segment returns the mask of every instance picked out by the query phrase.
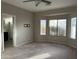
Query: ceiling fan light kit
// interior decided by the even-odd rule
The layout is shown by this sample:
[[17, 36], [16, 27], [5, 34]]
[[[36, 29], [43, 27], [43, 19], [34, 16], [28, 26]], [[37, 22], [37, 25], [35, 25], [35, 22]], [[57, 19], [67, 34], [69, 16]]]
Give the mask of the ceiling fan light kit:
[[25, 2], [35, 2], [35, 6], [37, 6], [42, 2], [47, 4], [45, 5], [51, 5], [49, 4], [53, 3], [47, 0], [25, 0], [24, 2], [23, 0], [23, 4]]

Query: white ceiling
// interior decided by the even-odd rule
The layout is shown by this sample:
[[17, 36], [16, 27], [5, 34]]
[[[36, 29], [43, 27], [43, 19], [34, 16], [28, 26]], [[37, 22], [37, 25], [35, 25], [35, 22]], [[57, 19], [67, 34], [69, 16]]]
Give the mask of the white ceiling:
[[6, 2], [7, 3], [21, 8], [34, 12], [44, 11], [53, 9], [66, 7], [73, 6], [77, 4], [76, 0], [47, 0], [52, 2], [53, 3], [49, 6], [48, 4], [46, 7], [45, 3], [41, 3], [36, 7], [34, 2], [27, 2], [25, 3], [21, 2], [26, 0], [2, 0], [2, 2]]

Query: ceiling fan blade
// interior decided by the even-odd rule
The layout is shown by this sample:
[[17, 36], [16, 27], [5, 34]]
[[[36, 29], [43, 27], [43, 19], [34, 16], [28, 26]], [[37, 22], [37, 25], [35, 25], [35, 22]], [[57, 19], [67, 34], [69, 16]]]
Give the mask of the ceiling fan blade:
[[29, 0], [25, 1], [22, 2], [29, 2], [34, 1], [36, 0]]
[[40, 1], [36, 3], [36, 7], [37, 6], [42, 2]]
[[51, 2], [46, 0], [41, 0], [44, 2], [48, 4], [51, 4]]

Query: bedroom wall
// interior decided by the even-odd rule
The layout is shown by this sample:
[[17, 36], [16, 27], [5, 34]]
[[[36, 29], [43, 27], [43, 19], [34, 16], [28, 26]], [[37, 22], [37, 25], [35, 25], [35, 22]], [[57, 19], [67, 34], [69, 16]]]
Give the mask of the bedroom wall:
[[[16, 43], [15, 46], [19, 46], [24, 44], [27, 43], [34, 41], [40, 42], [40, 41], [43, 42], [53, 42], [57, 43], [66, 44], [71, 46], [76, 47], [76, 40], [73, 40], [69, 38], [70, 27], [71, 26], [67, 27], [67, 37], [54, 37], [49, 35], [48, 32], [49, 29], [47, 27], [47, 35], [43, 36], [40, 35], [40, 22], [39, 24], [41, 18], [42, 19], [46, 19], [44, 18], [49, 19], [57, 17], [60, 17], [60, 19], [63, 14], [64, 15], [63, 18], [64, 16], [68, 17], [73, 14], [76, 13], [76, 7], [74, 6], [75, 7], [70, 7], [64, 8], [53, 10], [40, 12], [34, 13], [27, 11], [17, 7], [7, 4], [2, 2], [2, 13], [6, 13], [9, 14], [17, 16], [16, 17], [16, 41], [15, 39]], [[31, 24], [31, 28], [24, 28], [24, 26], [23, 25], [28, 23]], [[69, 20], [71, 19], [69, 17], [68, 19], [68, 24], [69, 22], [68, 26], [70, 24]], [[61, 16], [59, 16], [60, 14]], [[34, 40], [33, 39], [34, 37]]]
[[[62, 9], [50, 10], [50, 11], [38, 12], [35, 14], [35, 22], [34, 22], [34, 25], [35, 27], [34, 27], [35, 29], [34, 29], [34, 32], [35, 32], [34, 38], [35, 37], [35, 41], [37, 41], [37, 42], [55, 42], [55, 43], [66, 44], [73, 47], [76, 47], [76, 40], [75, 41], [70, 39], [70, 37], [68, 36], [70, 34], [70, 31], [69, 31], [70, 27], [67, 27], [67, 37], [63, 37], [63, 36], [57, 37], [57, 36], [51, 36], [49, 35], [48, 30], [50, 30], [47, 28], [47, 35], [42, 36], [40, 35], [40, 21], [41, 19], [53, 19], [53, 18], [60, 18], [65, 16], [67, 19], [68, 20], [67, 22], [68, 22], [67, 26], [69, 26], [70, 23], [69, 23], [70, 17], [69, 16], [76, 13], [76, 7], [74, 6], [74, 7], [61, 8]], [[60, 15], [60, 16], [59, 16]], [[48, 21], [48, 20], [47, 20]], [[47, 23], [48, 24], [48, 23]], [[48, 26], [47, 27], [48, 27]]]
[[[2, 2], [2, 7], [1, 5], [2, 13], [10, 14], [8, 15], [13, 15], [17, 18], [13, 19], [15, 20], [15, 32], [16, 36], [15, 37], [15, 44], [13, 45], [17, 46], [21, 46], [22, 45], [33, 41], [33, 22], [32, 24], [33, 18], [33, 13], [26, 10], [24, 10], [20, 8], [10, 5], [6, 3]], [[25, 29], [24, 24], [31, 24], [31, 27], [30, 28], [26, 27]]]
[[70, 23], [71, 25], [71, 20], [69, 20], [73, 17], [77, 17], [77, 14], [75, 10], [75, 13], [74, 13], [70, 15], [69, 16], [68, 21], [69, 19], [68, 24], [68, 33], [67, 37], [68, 41], [67, 39], [67, 44], [72, 47], [77, 48], [77, 27], [76, 30], [76, 39], [71, 39], [70, 36], [70, 32], [71, 28]]

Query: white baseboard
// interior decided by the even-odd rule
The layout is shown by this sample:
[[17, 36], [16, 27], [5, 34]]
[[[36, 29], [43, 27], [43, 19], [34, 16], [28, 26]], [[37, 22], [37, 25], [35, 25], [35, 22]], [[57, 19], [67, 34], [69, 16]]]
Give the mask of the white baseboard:
[[69, 46], [75, 48], [77, 48], [75, 45], [67, 44]]
[[22, 42], [16, 45], [15, 47], [17, 47], [27, 44], [33, 42], [31, 41], [27, 42], [25, 41], [23, 42]]
[[78, 48], [74, 45], [71, 45], [66, 42], [60, 42], [52, 41], [54, 42], [50, 41], [52, 42], [44, 41], [35, 41], [38, 42], [46, 43], [44, 42], [49, 43], [60, 44], [61, 44], [74, 48]]

